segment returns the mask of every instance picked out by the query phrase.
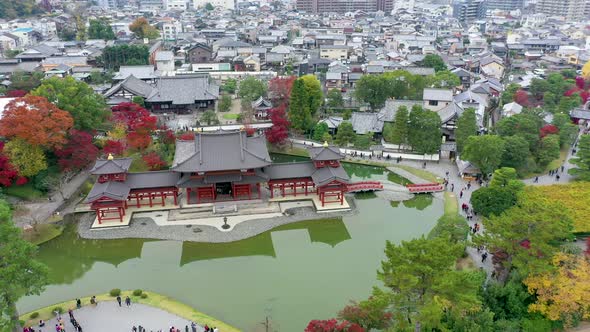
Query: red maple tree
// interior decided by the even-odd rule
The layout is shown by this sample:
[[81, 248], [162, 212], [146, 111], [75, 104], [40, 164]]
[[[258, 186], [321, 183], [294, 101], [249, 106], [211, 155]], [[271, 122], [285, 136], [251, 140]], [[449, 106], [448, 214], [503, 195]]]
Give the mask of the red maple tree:
[[[0, 187], [10, 187], [14, 181], [19, 179], [18, 170], [11, 164], [9, 159], [6, 155], [2, 153], [4, 148], [4, 142], [0, 142]], [[26, 178], [24, 178], [25, 182], [26, 184]]]
[[165, 163], [160, 156], [160, 155], [155, 152], [151, 152], [142, 156], [143, 161], [144, 161], [151, 171], [155, 171], [163, 169], [166, 165]]
[[11, 90], [6, 93], [6, 97], [16, 98], [19, 97], [24, 97], [27, 93], [27, 91], [23, 90]]
[[295, 76], [290, 76], [286, 77], [275, 77], [269, 81], [268, 94], [270, 99], [277, 105], [282, 105], [288, 103], [291, 92], [294, 82], [298, 78]]
[[149, 111], [137, 104], [127, 102], [125, 103], [120, 103], [112, 108], [113, 114], [113, 121], [123, 123], [127, 126], [128, 131], [127, 138], [127, 142], [130, 147], [141, 150], [147, 148], [152, 142], [151, 134], [157, 129], [157, 118], [150, 115]]
[[363, 328], [357, 324], [346, 321], [339, 322], [335, 319], [331, 319], [327, 320], [311, 320], [305, 330], [305, 332], [366, 332]]
[[165, 144], [174, 144], [176, 140], [175, 132], [169, 129], [165, 129], [167, 130], [161, 130], [159, 133], [159, 141]]
[[288, 131], [290, 124], [287, 118], [286, 112], [285, 111], [286, 107], [284, 104], [270, 110], [270, 118], [273, 124], [270, 128], [266, 130], [266, 136], [269, 143], [276, 145], [281, 145], [286, 143], [288, 136]]
[[542, 138], [548, 135], [557, 134], [559, 133], [559, 129], [554, 125], [550, 124], [545, 124], [540, 130], [540, 137]]
[[125, 149], [125, 148], [124, 144], [120, 141], [112, 140], [107, 140], [104, 145], [102, 150], [103, 154], [107, 155], [110, 154], [120, 156], [124, 153]]
[[67, 134], [69, 130], [73, 125], [73, 119], [69, 113], [58, 108], [43, 97], [26, 95], [28, 96], [21, 98], [17, 98], [7, 104], [0, 122], [0, 135], [9, 138], [20, 138], [32, 145], [39, 146], [50, 149], [61, 148], [67, 141]]
[[62, 148], [55, 151], [55, 153], [58, 158], [58, 164], [63, 171], [75, 171], [83, 169], [90, 164], [95, 161], [99, 153], [99, 149], [92, 143], [92, 135], [83, 131], [71, 129], [68, 143]]
[[128, 146], [134, 149], [141, 150], [145, 149], [146, 148], [151, 144], [152, 140], [151, 135], [148, 133], [136, 132], [135, 131], [127, 134], [127, 138], [126, 136]]
[[530, 106], [529, 100], [529, 96], [527, 92], [523, 90], [519, 90], [514, 94], [513, 101], [520, 105], [526, 107]]
[[132, 130], [138, 124], [144, 121], [144, 119], [151, 116], [148, 110], [137, 104], [129, 102], [124, 102], [112, 107], [112, 121], [127, 124], [128, 130]]

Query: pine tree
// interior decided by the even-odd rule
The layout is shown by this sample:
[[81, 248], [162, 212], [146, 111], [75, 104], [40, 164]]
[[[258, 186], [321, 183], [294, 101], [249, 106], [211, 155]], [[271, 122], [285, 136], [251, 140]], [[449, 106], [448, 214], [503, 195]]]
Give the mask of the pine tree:
[[307, 100], [308, 100], [305, 85], [302, 79], [298, 79], [294, 82], [291, 94], [289, 108], [289, 119], [291, 123], [293, 128], [303, 131], [309, 130], [313, 124], [311, 114]]
[[399, 145], [407, 144], [408, 138], [408, 126], [409, 114], [408, 110], [405, 106], [401, 106], [398, 110], [395, 116], [395, 119], [391, 137], [390, 139], [391, 143], [396, 144], [401, 144]]
[[457, 148], [457, 152], [461, 153], [466, 142], [469, 136], [473, 136], [477, 134], [477, 127], [475, 109], [473, 108], [468, 108], [459, 117], [457, 123], [457, 128], [455, 131], [455, 137]]

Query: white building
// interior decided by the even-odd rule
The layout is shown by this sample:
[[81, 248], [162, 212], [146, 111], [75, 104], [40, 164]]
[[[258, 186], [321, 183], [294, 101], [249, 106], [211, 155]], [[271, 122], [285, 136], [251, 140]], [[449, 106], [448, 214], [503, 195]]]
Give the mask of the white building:
[[173, 41], [177, 39], [178, 35], [178, 34], [183, 32], [183, 28], [182, 24], [178, 21], [174, 20], [170, 20], [162, 23], [162, 35], [163, 39], [169, 41]]
[[187, 0], [164, 0], [164, 10], [172, 10], [183, 11], [187, 9]]
[[164, 72], [171, 72], [175, 70], [174, 55], [174, 53], [170, 51], [158, 51], [155, 56], [156, 69], [159, 71]]
[[231, 10], [235, 10], [236, 6], [236, 1], [234, 0], [192, 0], [192, 7], [196, 9], [200, 8], [205, 7], [207, 3], [212, 3], [210, 4], [217, 8], [222, 8]]
[[9, 33], [5, 32], [5, 33], [0, 34], [0, 53], [4, 53], [4, 51], [17, 49], [20, 45], [20, 39], [19, 37]]

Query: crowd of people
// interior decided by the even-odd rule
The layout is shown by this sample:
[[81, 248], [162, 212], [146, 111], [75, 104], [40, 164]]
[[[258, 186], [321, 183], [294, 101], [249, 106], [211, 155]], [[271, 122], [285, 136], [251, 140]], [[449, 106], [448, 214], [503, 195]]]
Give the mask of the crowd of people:
[[[189, 325], [185, 325], [184, 329], [179, 328], [172, 326], [171, 325], [168, 331], [169, 332], [200, 332], [199, 325], [192, 321], [189, 329]], [[146, 332], [146, 329], [140, 325], [136, 326], [133, 326], [131, 329], [132, 332]], [[206, 324], [203, 328], [205, 332], [219, 332], [219, 329], [215, 327], [210, 327]], [[160, 329], [156, 332], [164, 332], [164, 331]], [[151, 331], [149, 332], [153, 332], [155, 331]]]

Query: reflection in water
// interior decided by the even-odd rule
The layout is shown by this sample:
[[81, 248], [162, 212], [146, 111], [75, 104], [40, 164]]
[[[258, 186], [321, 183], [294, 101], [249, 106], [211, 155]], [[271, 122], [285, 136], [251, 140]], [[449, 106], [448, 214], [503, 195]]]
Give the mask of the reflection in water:
[[39, 259], [50, 267], [49, 276], [51, 283], [58, 284], [71, 284], [77, 279], [81, 278], [86, 272], [90, 270], [95, 262], [103, 262], [108, 263], [116, 267], [127, 260], [140, 257], [143, 245], [146, 240], [136, 239], [114, 240], [90, 240], [79, 237], [76, 231], [76, 223], [69, 220], [62, 235], [42, 245], [38, 255]]
[[406, 207], [410, 208], [414, 208], [421, 211], [425, 209], [433, 203], [433, 196], [429, 194], [417, 194], [413, 198], [409, 200], [403, 201], [403, 205]]

